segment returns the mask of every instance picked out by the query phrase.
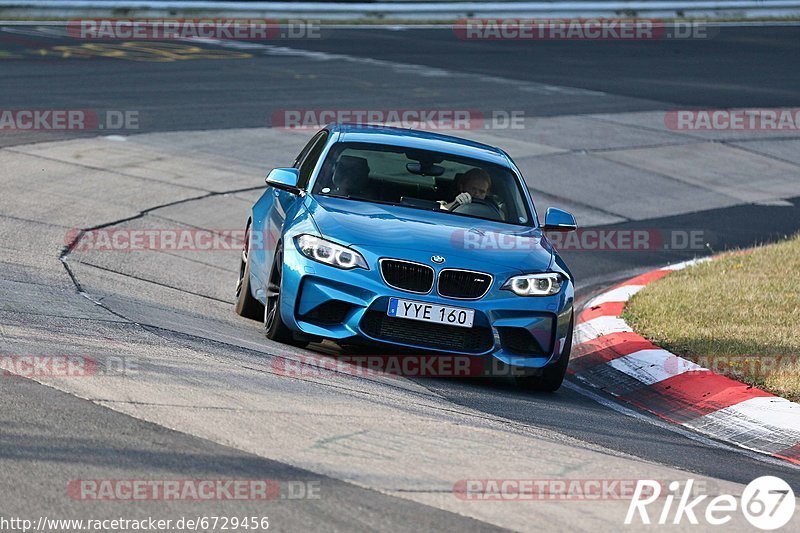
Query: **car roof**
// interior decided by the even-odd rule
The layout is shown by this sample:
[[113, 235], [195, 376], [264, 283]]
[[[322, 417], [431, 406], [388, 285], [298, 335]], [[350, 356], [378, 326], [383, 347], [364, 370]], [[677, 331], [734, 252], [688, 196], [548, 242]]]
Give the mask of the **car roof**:
[[422, 149], [440, 152], [487, 161], [510, 168], [510, 163], [504, 152], [498, 148], [485, 144], [453, 136], [427, 131], [378, 125], [339, 123], [333, 123], [325, 127], [332, 132], [341, 134], [338, 141], [343, 142], [358, 142], [382, 144]]

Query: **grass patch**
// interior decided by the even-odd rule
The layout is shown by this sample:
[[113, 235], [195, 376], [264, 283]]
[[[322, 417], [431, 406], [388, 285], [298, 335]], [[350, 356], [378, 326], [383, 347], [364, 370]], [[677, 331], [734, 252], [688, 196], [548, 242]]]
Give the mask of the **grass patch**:
[[698, 363], [707, 368], [795, 401], [800, 399], [800, 234], [775, 244], [758, 247], [747, 253], [729, 253], [715, 260], [672, 273], [640, 290], [628, 303], [622, 316], [637, 332], [670, 352]]

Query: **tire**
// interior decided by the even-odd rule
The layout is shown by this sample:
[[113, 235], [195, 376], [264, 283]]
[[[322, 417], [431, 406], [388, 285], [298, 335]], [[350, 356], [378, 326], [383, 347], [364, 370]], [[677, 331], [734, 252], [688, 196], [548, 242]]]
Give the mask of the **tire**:
[[262, 320], [264, 315], [264, 306], [251, 294], [250, 279], [250, 264], [248, 251], [249, 247], [249, 225], [248, 225], [242, 256], [240, 263], [240, 271], [236, 286], [236, 294], [237, 298], [234, 310], [240, 316], [254, 320]]
[[286, 326], [282, 319], [280, 312], [282, 288], [282, 270], [283, 266], [282, 247], [277, 247], [275, 254], [275, 258], [270, 272], [266, 295], [266, 302], [264, 306], [263, 319], [265, 334], [268, 339], [278, 342], [292, 345], [298, 347], [306, 347], [310, 342], [296, 339], [293, 332]]
[[559, 389], [564, 379], [568, 366], [571, 352], [573, 333], [573, 320], [571, 319], [569, 327], [569, 331], [564, 350], [556, 364], [544, 368], [540, 376], [521, 376], [515, 377], [516, 385], [521, 389], [534, 392], [554, 392]]

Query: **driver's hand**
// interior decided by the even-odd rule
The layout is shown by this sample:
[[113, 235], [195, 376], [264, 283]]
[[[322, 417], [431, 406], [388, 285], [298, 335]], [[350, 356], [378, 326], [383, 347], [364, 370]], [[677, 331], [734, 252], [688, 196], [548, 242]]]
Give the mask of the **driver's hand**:
[[454, 204], [459, 205], [468, 204], [472, 202], [472, 198], [470, 194], [466, 192], [462, 192], [455, 198], [454, 203]]

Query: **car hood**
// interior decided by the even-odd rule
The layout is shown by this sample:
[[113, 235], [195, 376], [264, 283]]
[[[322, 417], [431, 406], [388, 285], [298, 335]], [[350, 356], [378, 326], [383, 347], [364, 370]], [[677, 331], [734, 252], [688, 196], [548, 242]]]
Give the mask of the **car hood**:
[[347, 245], [367, 247], [374, 253], [379, 253], [383, 249], [404, 249], [428, 252], [448, 258], [462, 257], [472, 262], [485, 262], [523, 271], [545, 271], [552, 261], [553, 251], [549, 242], [542, 238], [542, 230], [528, 226], [517, 226], [455, 215], [392, 205], [330, 197], [309, 195], [307, 199], [309, 212], [322, 235]]

